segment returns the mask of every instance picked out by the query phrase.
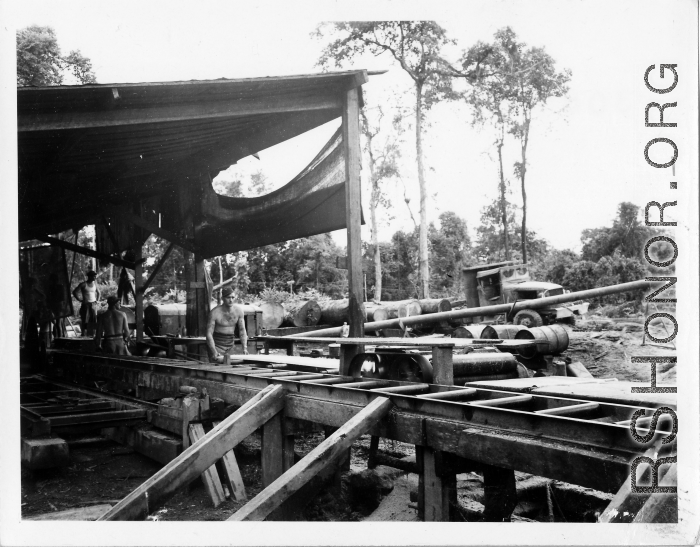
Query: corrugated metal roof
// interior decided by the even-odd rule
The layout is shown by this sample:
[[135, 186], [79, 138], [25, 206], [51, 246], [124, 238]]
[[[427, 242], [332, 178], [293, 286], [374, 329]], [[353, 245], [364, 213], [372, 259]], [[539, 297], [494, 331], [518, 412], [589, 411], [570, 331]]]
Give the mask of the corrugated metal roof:
[[[120, 207], [129, 207], [146, 198], [171, 195], [180, 183], [199, 184], [207, 176], [213, 176], [242, 158], [291, 138], [340, 116], [345, 92], [368, 81], [365, 70], [307, 75], [227, 80], [43, 87], [39, 88], [18, 88], [19, 206], [20, 239], [31, 237], [33, 232], [48, 234], [92, 223], [104, 213]], [[170, 218], [171, 225], [182, 219]]]

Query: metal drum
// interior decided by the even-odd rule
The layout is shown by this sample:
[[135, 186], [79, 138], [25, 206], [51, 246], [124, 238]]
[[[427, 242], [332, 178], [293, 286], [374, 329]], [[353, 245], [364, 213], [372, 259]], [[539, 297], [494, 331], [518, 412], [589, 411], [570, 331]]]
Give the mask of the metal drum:
[[564, 352], [569, 347], [569, 339], [567, 330], [561, 325], [555, 324], [547, 326], [537, 327], [530, 329], [526, 328], [515, 334], [515, 339], [528, 340], [532, 339], [546, 341], [547, 343], [545, 351], [540, 350], [540, 354], [555, 355]]
[[481, 339], [515, 339], [517, 334], [518, 333], [524, 330], [528, 330], [527, 327], [517, 325], [489, 325], [483, 328], [481, 335]]

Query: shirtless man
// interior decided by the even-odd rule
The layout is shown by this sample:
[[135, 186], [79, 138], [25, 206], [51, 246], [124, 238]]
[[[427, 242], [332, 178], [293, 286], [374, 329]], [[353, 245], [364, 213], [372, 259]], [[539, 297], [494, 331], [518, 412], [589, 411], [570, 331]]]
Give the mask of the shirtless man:
[[73, 296], [81, 303], [80, 314], [83, 336], [92, 337], [95, 332], [95, 325], [97, 320], [96, 311], [96, 304], [100, 297], [100, 292], [96, 280], [96, 273], [93, 271], [87, 271], [87, 281], [82, 282], [77, 286], [73, 292]]
[[99, 316], [97, 322], [96, 346], [106, 353], [111, 353], [119, 355], [130, 355], [126, 343], [129, 337], [128, 321], [125, 313], [120, 311], [121, 306], [118, 297], [114, 296], [107, 297], [108, 306], [108, 310]]
[[211, 363], [223, 363], [225, 353], [229, 352], [234, 347], [234, 332], [237, 324], [239, 328], [239, 334], [244, 354], [248, 354], [247, 347], [247, 334], [245, 326], [243, 307], [234, 303], [234, 297], [233, 290], [229, 287], [225, 287], [222, 291], [223, 303], [212, 310], [209, 315], [206, 334], [207, 347]]

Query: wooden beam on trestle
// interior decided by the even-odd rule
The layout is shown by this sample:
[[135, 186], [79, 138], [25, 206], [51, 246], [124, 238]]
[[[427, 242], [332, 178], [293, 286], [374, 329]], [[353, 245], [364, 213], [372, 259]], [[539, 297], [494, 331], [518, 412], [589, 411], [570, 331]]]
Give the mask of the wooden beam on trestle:
[[[342, 121], [346, 179], [345, 183], [347, 244], [348, 289], [349, 305], [348, 313], [350, 330], [349, 336], [355, 338], [364, 336], [364, 324], [363, 305], [365, 298], [363, 291], [363, 276], [361, 258], [361, 194], [360, 177], [361, 159], [359, 115], [361, 88], [354, 88], [347, 91], [345, 96]], [[341, 361], [340, 374], [347, 374], [350, 362], [354, 355], [363, 351], [363, 346], [358, 345], [350, 348], [345, 348]]]
[[[215, 464], [205, 469], [201, 475], [206, 489], [213, 503], [214, 507], [218, 507], [225, 500], [225, 496], [219, 475]], [[189, 425], [189, 434], [192, 445], [204, 439], [206, 435], [203, 425], [199, 423]]]
[[217, 425], [199, 442], [186, 450], [122, 500], [98, 520], [141, 520], [154, 511], [172, 496], [179, 488], [188, 484], [200, 475], [230, 450], [264, 424], [284, 407], [284, 397], [285, 391], [283, 387], [270, 385], [254, 396], [234, 413]]
[[329, 466], [335, 464], [338, 457], [343, 455], [353, 442], [368, 431], [384, 417], [388, 414], [393, 405], [388, 398], [377, 397], [334, 433], [320, 444], [307, 455], [228, 519], [232, 521], [261, 521], [266, 519], [275, 509], [317, 475]]

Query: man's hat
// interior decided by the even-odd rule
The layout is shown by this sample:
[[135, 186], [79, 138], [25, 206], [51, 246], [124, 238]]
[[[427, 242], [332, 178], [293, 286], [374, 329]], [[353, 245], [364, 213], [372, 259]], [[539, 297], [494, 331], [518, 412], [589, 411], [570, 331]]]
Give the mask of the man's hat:
[[107, 301], [108, 305], [115, 305], [119, 300], [120, 299], [116, 296], [112, 295], [112, 296], [107, 297]]
[[86, 276], [89, 277], [96, 277], [97, 275], [95, 271], [91, 270], [87, 272]]
[[227, 286], [222, 289], [222, 298], [225, 297], [230, 296], [234, 294], [234, 290], [229, 286]]

